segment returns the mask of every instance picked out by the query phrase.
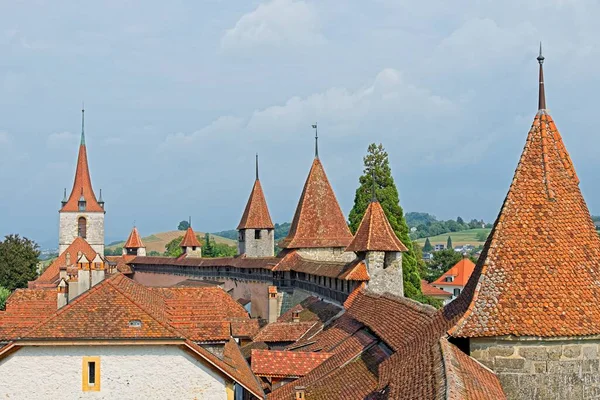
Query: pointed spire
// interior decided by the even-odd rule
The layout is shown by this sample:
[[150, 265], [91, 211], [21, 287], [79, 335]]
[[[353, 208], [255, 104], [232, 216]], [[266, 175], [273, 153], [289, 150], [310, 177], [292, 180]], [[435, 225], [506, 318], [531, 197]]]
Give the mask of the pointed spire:
[[539, 91], [538, 106], [538, 110], [545, 110], [546, 108], [545, 90], [544, 85], [543, 67], [543, 63], [545, 59], [542, 53], [542, 43], [540, 42], [539, 54], [537, 58], [539, 65]]
[[256, 160], [255, 164], [256, 172], [256, 179], [258, 182], [259, 178], [259, 174], [258, 153], [256, 153]]
[[68, 200], [67, 197], [66, 188], [64, 188], [64, 193], [62, 203], [63, 207], [64, 206]]
[[128, 239], [123, 247], [126, 249], [132, 249], [145, 247], [137, 229], [134, 224], [134, 226], [130, 234]]
[[82, 102], [82, 121], [81, 136], [81, 140], [80, 145], [85, 146], [85, 142], [84, 125], [84, 114], [85, 112], [84, 105]]
[[362, 252], [371, 251], [402, 252], [408, 251], [406, 246], [399, 240], [390, 224], [380, 203], [375, 200], [369, 204], [358, 229], [351, 243], [346, 249], [346, 251]]
[[317, 123], [316, 123], [312, 125], [312, 128], [315, 129], [315, 158], [319, 158], [318, 151], [318, 127]]
[[193, 217], [189, 216], [188, 225], [190, 228], [192, 225], [192, 218]]
[[186, 231], [186, 232], [180, 244], [180, 247], [201, 247], [201, 245], [197, 238], [195, 233], [191, 227], [191, 216], [190, 218], [190, 225]]
[[274, 228], [260, 181], [258, 178], [258, 156], [257, 154], [256, 163], [256, 179], [245, 209], [237, 229], [272, 229]]

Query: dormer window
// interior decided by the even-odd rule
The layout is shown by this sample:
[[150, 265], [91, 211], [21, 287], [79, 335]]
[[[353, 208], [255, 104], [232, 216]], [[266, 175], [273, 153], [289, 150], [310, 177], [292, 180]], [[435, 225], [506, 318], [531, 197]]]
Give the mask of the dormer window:
[[452, 282], [454, 281], [454, 277], [452, 276], [446, 276], [445, 278], [445, 282]]
[[85, 211], [86, 209], [86, 201], [82, 194], [78, 202], [79, 211]]

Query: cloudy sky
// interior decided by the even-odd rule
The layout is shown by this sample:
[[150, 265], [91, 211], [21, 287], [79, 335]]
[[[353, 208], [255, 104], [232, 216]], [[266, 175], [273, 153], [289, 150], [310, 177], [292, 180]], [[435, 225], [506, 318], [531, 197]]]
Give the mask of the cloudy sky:
[[260, 152], [261, 178], [274, 221], [290, 221], [313, 156], [312, 122], [319, 122], [321, 158], [344, 212], [350, 211], [367, 144], [381, 141], [388, 152], [404, 210], [430, 212], [441, 218], [495, 218], [506, 192], [537, 106], [537, 46], [543, 40], [548, 104], [576, 166], [590, 211], [600, 214], [600, 188], [596, 185], [599, 141], [596, 119], [600, 82], [597, 78], [600, 5], [594, 1], [577, 0], [435, 1], [374, 0], [370, 1], [308, 0], [104, 1], [100, 2], [31, 1], [1, 1], [0, 7], [0, 234], [20, 233], [47, 244], [57, 241], [58, 211], [64, 187], [71, 188], [77, 154], [81, 103], [85, 100], [88, 153], [95, 190], [102, 187], [107, 211], [107, 241], [125, 237], [135, 220], [143, 234], [174, 229], [178, 221], [192, 215], [196, 229], [214, 231], [236, 227], [254, 179], [254, 152]]

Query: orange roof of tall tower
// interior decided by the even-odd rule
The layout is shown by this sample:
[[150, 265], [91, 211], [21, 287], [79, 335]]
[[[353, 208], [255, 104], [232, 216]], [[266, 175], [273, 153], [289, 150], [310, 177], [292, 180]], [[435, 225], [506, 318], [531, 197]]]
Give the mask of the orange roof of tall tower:
[[344, 216], [319, 159], [315, 158], [308, 176], [293, 219], [288, 236], [279, 244], [280, 247], [289, 249], [298, 248], [345, 247], [349, 245], [352, 240], [352, 235], [348, 227]]
[[128, 239], [123, 247], [127, 249], [128, 248], [141, 248], [145, 247], [142, 240], [136, 227], [134, 227], [130, 234]]
[[[462, 259], [441, 276], [431, 284], [434, 285], [461, 286], [465, 286], [469, 279], [475, 268], [475, 264], [467, 257], [463, 257]], [[453, 277], [453, 281], [445, 281], [446, 277]]]
[[263, 191], [261, 185], [260, 180], [257, 178], [255, 182], [242, 217], [237, 229], [272, 229], [275, 228], [271, 219]]
[[362, 252], [367, 251], [380, 251], [403, 252], [408, 250], [395, 234], [387, 218], [381, 205], [378, 201], [372, 201], [368, 206], [358, 229], [351, 244], [347, 247], [346, 251]]
[[579, 336], [600, 334], [600, 241], [579, 187], [579, 182], [572, 163], [555, 124], [545, 108], [541, 62], [543, 58], [540, 53], [540, 92], [539, 109], [531, 128], [511, 185], [500, 212], [479, 260], [469, 287], [474, 288], [472, 298], [465, 313], [450, 331], [452, 335], [460, 337], [475, 337], [507, 335], [552, 337], [561, 336]]
[[180, 244], [180, 247], [201, 247], [201, 245], [194, 232], [191, 226], [189, 226]]
[[[104, 209], [99, 204], [93, 191], [88, 165], [85, 139], [82, 121], [82, 130], [77, 165], [73, 187], [70, 195], [68, 199], [64, 204], [60, 211], [63, 212], [75, 212], [79, 211], [78, 201], [83, 196], [86, 202], [86, 212], [104, 212]], [[82, 119], [83, 117], [83, 109], [82, 111]]]

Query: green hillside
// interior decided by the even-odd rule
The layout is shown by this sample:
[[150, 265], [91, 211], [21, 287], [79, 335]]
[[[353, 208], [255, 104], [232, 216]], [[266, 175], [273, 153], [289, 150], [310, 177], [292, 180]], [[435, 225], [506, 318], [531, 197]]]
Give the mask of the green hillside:
[[[429, 238], [431, 245], [442, 244], [446, 245], [448, 236], [451, 236], [453, 245], [456, 246], [460, 246], [468, 244], [475, 246], [482, 245], [492, 229], [484, 228], [479, 228], [477, 229], [471, 229], [458, 232], [451, 232], [431, 237]], [[426, 238], [421, 238], [416, 241], [422, 246], [424, 245]]]

